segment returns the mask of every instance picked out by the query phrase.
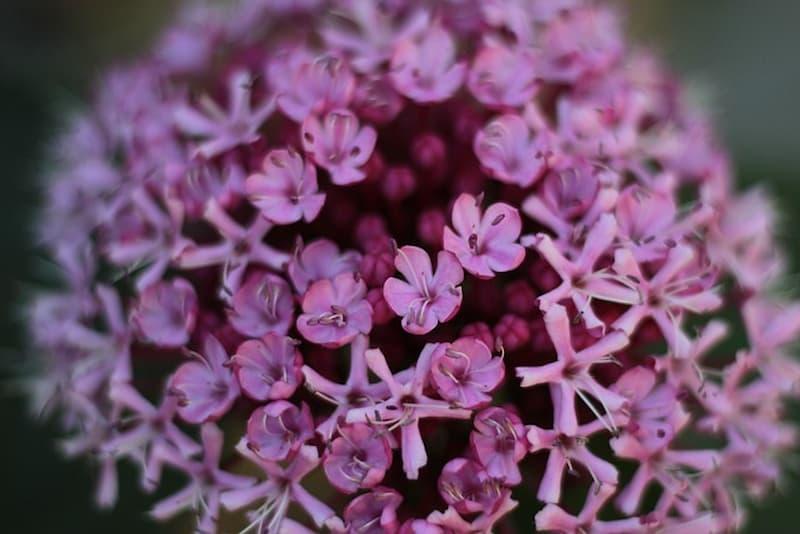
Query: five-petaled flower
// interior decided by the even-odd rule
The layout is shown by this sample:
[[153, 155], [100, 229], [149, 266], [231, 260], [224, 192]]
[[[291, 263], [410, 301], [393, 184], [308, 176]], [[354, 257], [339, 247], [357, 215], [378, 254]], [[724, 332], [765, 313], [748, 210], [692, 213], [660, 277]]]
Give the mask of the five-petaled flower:
[[367, 287], [356, 273], [342, 273], [331, 279], [323, 279], [316, 282], [306, 291], [302, 304], [303, 314], [297, 318], [297, 328], [306, 339], [324, 346], [339, 347], [351, 342], [358, 334], [368, 334], [372, 327], [372, 307], [366, 299]]
[[452, 212], [453, 230], [446, 226], [444, 230], [444, 249], [456, 255], [463, 268], [479, 278], [493, 278], [496, 272], [505, 272], [513, 270], [521, 264], [525, 256], [525, 249], [516, 242], [521, 232], [521, 221], [518, 210], [505, 203], [497, 203], [490, 205], [482, 214], [481, 199], [468, 194], [462, 194], [456, 199]]
[[407, 278], [405, 282], [397, 278], [388, 278], [383, 287], [383, 294], [387, 303], [394, 312], [402, 317], [402, 329], [414, 334], [426, 334], [435, 328], [437, 324], [450, 320], [458, 311], [462, 298], [461, 284], [463, 280], [463, 271], [454, 255], [447, 251], [440, 251], [437, 258], [437, 266], [434, 273], [429, 255], [422, 249], [414, 246], [405, 246], [398, 249], [395, 258], [395, 267]]

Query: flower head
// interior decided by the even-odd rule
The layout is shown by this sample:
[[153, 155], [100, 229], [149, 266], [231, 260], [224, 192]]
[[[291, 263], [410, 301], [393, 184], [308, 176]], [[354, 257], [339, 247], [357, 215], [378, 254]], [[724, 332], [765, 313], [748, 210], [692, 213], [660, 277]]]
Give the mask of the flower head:
[[[38, 230], [39, 241], [63, 274], [62, 283], [33, 299], [27, 315], [38, 361], [28, 386], [37, 412], [60, 417], [65, 454], [91, 456], [100, 467], [96, 502], [110, 507], [119, 495], [118, 462], [139, 464], [145, 491], [156, 491], [164, 469], [176, 470], [189, 484], [152, 510], [158, 521], [191, 508], [202, 534], [215, 534], [220, 507], [245, 517], [243, 532], [461, 534], [514, 531], [516, 506], [537, 529], [567, 532], [728, 532], [740, 529], [744, 514], [738, 503], [764, 497], [780, 482], [799, 436], [787, 415], [786, 400], [797, 396], [800, 367], [790, 353], [800, 334], [800, 305], [776, 294], [787, 266], [776, 240], [777, 211], [761, 189], [738, 193], [732, 165], [701, 106], [689, 106], [678, 81], [649, 53], [624, 41], [619, 7], [603, 0], [236, 0], [225, 6], [189, 6], [146, 55], [101, 77], [86, 112], [76, 114], [55, 143]], [[258, 480], [221, 469], [240, 470], [239, 461], [250, 462]], [[582, 508], [563, 501], [567, 494], [586, 494]], [[237, 442], [235, 458], [222, 448]]]

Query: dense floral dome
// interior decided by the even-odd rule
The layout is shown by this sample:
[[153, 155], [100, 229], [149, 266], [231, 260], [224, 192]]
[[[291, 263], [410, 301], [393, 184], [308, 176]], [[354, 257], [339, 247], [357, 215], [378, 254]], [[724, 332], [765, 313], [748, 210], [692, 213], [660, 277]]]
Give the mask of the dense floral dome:
[[544, 530], [570, 533], [723, 532], [740, 527], [747, 503], [773, 489], [797, 434], [783, 413], [800, 373], [786, 349], [800, 333], [800, 306], [775, 296], [784, 269], [773, 239], [774, 211], [761, 191], [735, 192], [728, 161], [704, 116], [653, 56], [626, 43], [615, 7], [581, 0], [302, 0], [245, 0], [232, 7], [191, 4], [144, 58], [104, 75], [86, 111], [72, 118], [56, 143], [39, 235], [63, 273], [61, 285], [31, 302], [30, 324], [41, 366], [31, 393], [40, 409], [57, 414], [63, 426], [65, 453], [90, 457], [99, 467], [98, 504], [111, 507], [116, 502], [118, 461], [139, 465], [143, 491], [157, 491], [163, 471], [176, 471], [187, 486], [157, 501], [150, 513], [159, 521], [190, 510], [198, 532], [472, 533]]

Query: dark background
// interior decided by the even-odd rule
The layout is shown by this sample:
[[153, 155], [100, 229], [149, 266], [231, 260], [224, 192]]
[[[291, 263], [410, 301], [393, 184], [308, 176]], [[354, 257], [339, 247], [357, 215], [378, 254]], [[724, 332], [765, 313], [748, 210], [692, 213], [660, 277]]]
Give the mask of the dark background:
[[[0, 533], [146, 533], [160, 530], [144, 516], [150, 500], [137, 491], [131, 467], [123, 468], [119, 506], [111, 512], [97, 512], [92, 505], [93, 472], [85, 462], [61, 460], [54, 447], [55, 435], [51, 426], [34, 422], [18, 392], [16, 377], [24, 364], [24, 331], [18, 311], [45, 260], [36, 253], [30, 228], [39, 196], [36, 176], [43, 171], [43, 154], [65, 110], [81, 106], [91, 80], [111, 62], [133, 56], [146, 45], [177, 4], [173, 0], [0, 0], [0, 273], [0, 526]], [[800, 221], [800, 145], [798, 138], [800, 86], [800, 3], [795, 0], [650, 0], [630, 3], [630, 26], [638, 41], [661, 51], [711, 108], [719, 128], [733, 154], [741, 185], [757, 184], [771, 190], [783, 211], [781, 239], [792, 257], [791, 272], [796, 273], [800, 249], [795, 232]], [[800, 532], [800, 476], [787, 472], [787, 489], [753, 513], [747, 532]], [[798, 280], [794, 275], [789, 284], [791, 290]]]

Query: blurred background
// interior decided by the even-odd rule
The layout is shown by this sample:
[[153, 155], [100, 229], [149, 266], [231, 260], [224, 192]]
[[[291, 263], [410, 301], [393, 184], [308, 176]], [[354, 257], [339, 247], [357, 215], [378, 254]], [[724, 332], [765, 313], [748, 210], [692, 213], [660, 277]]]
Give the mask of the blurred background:
[[[43, 154], [65, 110], [80, 106], [97, 74], [113, 62], [137, 55], [150, 41], [178, 4], [173, 0], [1, 0], [0, 5], [0, 203], [0, 371], [2, 378], [0, 405], [0, 500], [3, 512], [3, 533], [146, 533], [163, 531], [144, 516], [150, 500], [137, 491], [132, 469], [123, 469], [120, 502], [114, 511], [98, 512], [92, 507], [93, 477], [91, 467], [80, 461], [65, 461], [56, 453], [53, 429], [32, 419], [22, 398], [17, 395], [13, 377], [23, 360], [24, 332], [18, 312], [19, 304], [31, 289], [32, 272], [42, 260], [37, 257], [29, 228], [39, 199], [37, 176], [43, 169]], [[797, 272], [800, 252], [794, 232], [800, 225], [800, 143], [798, 137], [800, 86], [800, 3], [795, 0], [652, 0], [626, 3], [630, 13], [629, 25], [638, 42], [660, 51], [711, 108], [719, 130], [731, 150], [742, 187], [756, 184], [771, 191], [784, 212], [782, 241], [792, 257], [791, 272]], [[753, 514], [747, 532], [798, 533], [796, 521], [800, 516], [800, 475], [788, 473], [786, 489]]]

